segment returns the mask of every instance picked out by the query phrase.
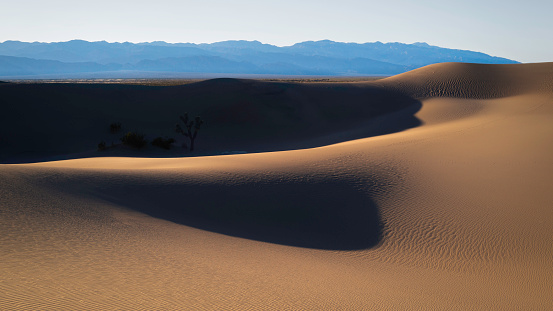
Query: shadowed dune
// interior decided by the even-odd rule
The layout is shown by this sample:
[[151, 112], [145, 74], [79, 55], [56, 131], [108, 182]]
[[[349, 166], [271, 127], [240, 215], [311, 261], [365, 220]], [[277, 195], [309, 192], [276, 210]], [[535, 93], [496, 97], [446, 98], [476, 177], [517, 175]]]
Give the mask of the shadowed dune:
[[[167, 151], [150, 146], [139, 152], [122, 148], [109, 149], [104, 152], [96, 152], [96, 146], [101, 141], [118, 144], [123, 132], [132, 131], [147, 134], [150, 141], [157, 136], [176, 137], [178, 147], [184, 139], [173, 130], [179, 116], [186, 112], [201, 116], [205, 123], [198, 137], [196, 155], [215, 154], [238, 151], [247, 152], [272, 151], [314, 147], [343, 141], [395, 132], [418, 125], [418, 120], [412, 115], [420, 109], [420, 102], [399, 93], [370, 85], [338, 84], [295, 84], [232, 79], [216, 79], [180, 86], [84, 85], [80, 84], [5, 84], [0, 89], [3, 111], [0, 117], [0, 161], [6, 163], [100, 156], [173, 157], [187, 155], [180, 147]], [[122, 133], [110, 135], [109, 126], [112, 122], [121, 122], [123, 126]]]
[[377, 207], [366, 190], [346, 180], [333, 180], [322, 176], [303, 179], [278, 177], [273, 174], [261, 177], [251, 176], [235, 176], [230, 180], [213, 180], [209, 178], [194, 180], [167, 171], [163, 177], [141, 172], [126, 171], [98, 174], [87, 172], [83, 174], [63, 173], [64, 177], [52, 176], [50, 171], [40, 178], [48, 182], [40, 182], [41, 187], [60, 189], [69, 194], [80, 196], [89, 194], [95, 199], [125, 209], [140, 212], [153, 217], [205, 230], [248, 239], [279, 244], [312, 248], [342, 250], [363, 249], [375, 246], [381, 240], [381, 226]]
[[[380, 120], [395, 120], [405, 130], [387, 134], [337, 143], [316, 148], [249, 154], [171, 158], [105, 157], [36, 163], [0, 165], [0, 275], [5, 276], [0, 284], [0, 305], [7, 309], [214, 309], [237, 310], [251, 309], [446, 310], [546, 310], [553, 309], [551, 261], [553, 254], [553, 194], [550, 190], [553, 180], [553, 64], [485, 65], [447, 63], [434, 65], [371, 83], [298, 85], [237, 80], [210, 80], [190, 86], [190, 97], [205, 100], [206, 113], [236, 92], [251, 98], [275, 98], [277, 109], [267, 99], [258, 107], [244, 105], [248, 122], [275, 112], [279, 117], [272, 124], [290, 124], [296, 115], [312, 121], [321, 132], [304, 131], [296, 137], [310, 141]], [[141, 87], [116, 86], [110, 89], [98, 86], [97, 91], [143, 98], [148, 92], [180, 94], [182, 87], [150, 89], [141, 94]], [[369, 109], [363, 104], [367, 98], [380, 98], [382, 104]], [[237, 96], [221, 109], [237, 109], [242, 101]], [[340, 102], [347, 102], [349, 114], [333, 113]], [[297, 105], [306, 112], [285, 114], [287, 104]], [[254, 136], [244, 136], [244, 145], [257, 143]], [[275, 138], [274, 148], [287, 146]], [[404, 126], [414, 118], [419, 126]], [[338, 127], [327, 129], [334, 117]], [[273, 133], [268, 125], [259, 134]], [[286, 127], [286, 136], [298, 130]], [[387, 107], [387, 99], [399, 101]], [[383, 113], [374, 118], [374, 108]], [[77, 86], [68, 85], [67, 94]]]

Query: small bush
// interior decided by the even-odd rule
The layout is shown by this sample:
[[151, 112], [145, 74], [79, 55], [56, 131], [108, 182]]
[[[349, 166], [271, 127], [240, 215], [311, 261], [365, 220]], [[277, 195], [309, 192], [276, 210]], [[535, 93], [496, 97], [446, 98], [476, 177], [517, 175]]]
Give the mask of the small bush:
[[114, 134], [120, 131], [121, 130], [121, 126], [122, 126], [120, 122], [115, 123], [115, 122], [110, 124], [110, 131], [113, 135]]
[[98, 146], [98, 151], [102, 151], [106, 149], [107, 147], [106, 148], [106, 143], [103, 141], [99, 143]]
[[136, 133], [134, 132], [128, 132], [128, 133], [124, 135], [121, 139], [122, 143], [129, 146], [139, 149], [143, 147], [147, 144], [147, 140], [145, 139], [145, 135]]
[[166, 138], [158, 137], [154, 139], [151, 144], [160, 148], [166, 149], [169, 150], [171, 146], [171, 144], [175, 142], [176, 141], [172, 138]]

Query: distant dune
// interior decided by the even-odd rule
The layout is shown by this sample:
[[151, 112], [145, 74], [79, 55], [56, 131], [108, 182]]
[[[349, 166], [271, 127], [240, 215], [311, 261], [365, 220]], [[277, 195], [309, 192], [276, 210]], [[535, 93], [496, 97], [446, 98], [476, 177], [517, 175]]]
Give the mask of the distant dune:
[[[5, 309], [105, 309], [152, 310], [207, 309], [240, 310], [249, 309], [444, 310], [552, 310], [553, 202], [553, 63], [500, 65], [446, 63], [433, 65], [385, 79], [369, 82], [308, 84], [226, 79], [169, 87], [111, 85], [7, 84], [0, 86], [4, 111], [0, 123], [2, 162], [15, 162], [70, 156], [73, 160], [0, 165], [0, 276], [0, 306]], [[179, 157], [183, 153], [156, 154], [151, 148], [142, 153], [116, 148], [103, 154], [93, 150], [98, 140], [110, 138], [109, 122], [120, 121], [126, 130], [139, 129], [153, 135], [164, 135], [176, 121], [175, 116], [187, 110], [207, 120], [198, 138], [198, 157]], [[216, 155], [226, 151], [247, 151], [251, 154]]]
[[495, 65], [483, 64], [443, 63], [428, 66], [389, 78], [381, 81], [383, 86], [396, 90], [400, 90], [404, 93], [416, 98], [447, 97], [485, 99], [506, 97], [534, 92], [551, 91], [550, 77], [552, 64], [548, 63], [542, 63], [518, 65], [508, 64]]

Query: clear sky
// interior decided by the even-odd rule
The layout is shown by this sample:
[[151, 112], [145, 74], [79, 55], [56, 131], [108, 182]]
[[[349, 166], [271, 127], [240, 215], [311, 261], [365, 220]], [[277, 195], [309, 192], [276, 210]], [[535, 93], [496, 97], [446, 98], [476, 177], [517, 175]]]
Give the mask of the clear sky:
[[442, 47], [472, 50], [525, 62], [538, 62], [553, 61], [553, 0], [470, 0], [456, 1], [440, 0], [396, 0], [392, 1], [350, 0], [329, 1], [325, 0], [193, 0], [101, 0], [91, 1], [69, 0], [0, 0], [0, 42], [8, 40], [54, 42], [81, 39], [89, 41], [127, 42], [147, 42], [154, 41], [208, 43], [227, 40], [256, 40], [266, 43], [282, 46], [304, 41], [325, 39], [344, 42], [424, 42]]

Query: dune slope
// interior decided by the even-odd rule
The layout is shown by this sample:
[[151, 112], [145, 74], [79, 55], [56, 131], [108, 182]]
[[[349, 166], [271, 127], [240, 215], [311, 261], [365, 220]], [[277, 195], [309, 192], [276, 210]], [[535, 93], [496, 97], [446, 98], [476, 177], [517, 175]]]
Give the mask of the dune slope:
[[[241, 309], [446, 309], [450, 310], [515, 309], [547, 310], [553, 308], [551, 293], [553, 275], [550, 260], [553, 254], [553, 195], [549, 189], [553, 181], [553, 89], [553, 63], [500, 66], [461, 64], [439, 64], [373, 83], [375, 87], [390, 89], [420, 100], [423, 106], [415, 115], [423, 125], [392, 134], [349, 141], [318, 148], [253, 154], [184, 158], [94, 158], [0, 166], [1, 245], [0, 274], [6, 276], [0, 284], [0, 304], [8, 309]], [[525, 87], [512, 90], [519, 80]]]
[[[421, 107], [420, 102], [397, 91], [368, 84], [344, 84], [267, 82], [235, 79], [215, 79], [190, 84], [173, 86], [155, 86], [112, 84], [6, 84], [0, 86], [0, 104], [3, 110], [0, 116], [0, 163], [37, 162], [47, 160], [109, 156], [174, 157], [189, 155], [180, 145], [186, 140], [174, 131], [181, 115], [187, 112], [193, 117], [200, 115], [204, 122], [196, 143], [195, 156], [237, 152], [276, 151], [321, 146], [343, 141], [394, 132], [419, 125], [418, 120], [413, 116]], [[172, 150], [168, 151], [148, 145], [141, 151], [122, 148], [120, 138], [129, 131], [145, 134], [150, 142], [156, 137], [173, 137], [178, 141]], [[110, 123], [122, 123], [121, 133], [110, 133]], [[95, 150], [102, 140], [111, 148], [102, 152]]]

